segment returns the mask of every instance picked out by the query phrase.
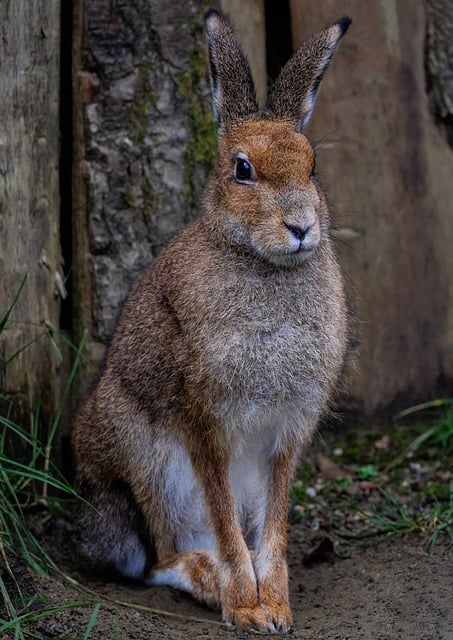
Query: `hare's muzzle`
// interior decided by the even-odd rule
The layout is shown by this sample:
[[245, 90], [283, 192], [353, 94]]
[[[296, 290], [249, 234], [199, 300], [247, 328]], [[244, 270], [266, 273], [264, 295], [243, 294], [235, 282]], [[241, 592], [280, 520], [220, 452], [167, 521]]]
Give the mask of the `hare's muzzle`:
[[295, 240], [297, 244], [296, 251], [300, 251], [304, 249], [305, 240], [309, 232], [312, 228], [314, 224], [302, 225], [296, 224], [292, 224], [285, 222], [284, 223], [291, 235], [293, 240]]

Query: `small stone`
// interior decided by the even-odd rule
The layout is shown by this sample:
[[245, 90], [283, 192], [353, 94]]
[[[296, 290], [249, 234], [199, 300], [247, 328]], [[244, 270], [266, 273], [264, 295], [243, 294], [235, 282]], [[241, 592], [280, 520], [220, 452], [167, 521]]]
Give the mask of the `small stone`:
[[334, 456], [339, 457], [343, 455], [343, 449], [340, 447], [334, 448], [332, 452]]
[[353, 496], [357, 495], [359, 490], [357, 483], [353, 483], [344, 488], [344, 490], [348, 495]]
[[318, 531], [320, 528], [320, 522], [318, 518], [314, 518], [311, 524], [311, 529], [315, 531]]
[[317, 494], [316, 488], [314, 487], [307, 487], [306, 491], [306, 495], [311, 498], [315, 498]]
[[359, 483], [359, 487], [361, 491], [368, 492], [375, 491], [381, 488], [383, 483], [379, 482], [367, 481], [363, 481]]
[[390, 437], [387, 435], [383, 435], [380, 439], [376, 440], [374, 444], [375, 448], [379, 450], [388, 451], [389, 449], [390, 441]]

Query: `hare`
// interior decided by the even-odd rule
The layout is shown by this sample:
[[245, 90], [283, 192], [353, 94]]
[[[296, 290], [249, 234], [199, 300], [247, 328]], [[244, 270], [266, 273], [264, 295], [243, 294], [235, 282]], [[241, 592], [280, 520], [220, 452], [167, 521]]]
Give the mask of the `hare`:
[[343, 281], [331, 241], [326, 200], [314, 175], [314, 151], [301, 131], [309, 120], [323, 75], [351, 21], [345, 17], [319, 33], [298, 50], [279, 74], [263, 110], [258, 107], [249, 65], [227, 19], [212, 9], [206, 19], [214, 110], [218, 126], [218, 156], [205, 192], [200, 217], [179, 233], [136, 284], [122, 310], [98, 381], [78, 412], [73, 435], [79, 489], [94, 508], [85, 508], [80, 521], [84, 553], [96, 562], [149, 585], [168, 585], [188, 592], [202, 602], [221, 611], [224, 621], [239, 628], [286, 632], [292, 626], [286, 561], [288, 493], [297, 458], [309, 441], [335, 390], [346, 352], [347, 318]]

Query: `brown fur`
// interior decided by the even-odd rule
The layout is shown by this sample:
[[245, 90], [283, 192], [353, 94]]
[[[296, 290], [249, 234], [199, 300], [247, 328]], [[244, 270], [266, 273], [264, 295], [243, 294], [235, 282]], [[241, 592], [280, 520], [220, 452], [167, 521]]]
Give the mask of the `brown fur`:
[[[320, 415], [327, 410], [346, 352], [346, 310], [342, 280], [329, 235], [329, 216], [322, 190], [312, 176], [314, 153], [308, 141], [289, 116], [278, 120], [274, 95], [272, 118], [258, 116], [253, 100], [246, 101], [247, 111], [234, 111], [234, 92], [250, 73], [228, 23], [215, 12], [207, 17], [214, 77], [222, 98], [216, 105], [220, 122], [218, 159], [204, 197], [201, 217], [177, 235], [135, 286], [122, 310], [99, 381], [78, 412], [73, 437], [80, 489], [97, 510], [85, 508], [81, 521], [85, 553], [96, 561], [153, 584], [170, 584], [189, 591], [199, 599], [221, 609], [224, 620], [239, 627], [287, 631], [291, 626], [286, 559], [287, 498], [291, 476], [298, 455], [311, 438]], [[256, 178], [247, 185], [234, 179], [237, 153], [246, 154]], [[336, 44], [340, 36], [337, 24], [320, 35], [321, 42], [312, 55], [323, 56], [326, 37]], [[296, 239], [288, 224], [307, 231], [302, 240]], [[233, 72], [238, 73], [233, 84], [225, 79]], [[313, 60], [308, 69], [317, 69], [321, 60]]]

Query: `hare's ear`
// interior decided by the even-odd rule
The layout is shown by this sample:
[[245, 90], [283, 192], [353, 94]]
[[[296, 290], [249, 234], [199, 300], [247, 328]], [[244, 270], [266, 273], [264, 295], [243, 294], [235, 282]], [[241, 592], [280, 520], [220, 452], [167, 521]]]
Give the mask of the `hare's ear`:
[[253, 80], [248, 60], [243, 52], [228, 20], [216, 10], [209, 10], [205, 16], [208, 45], [214, 113], [219, 127], [227, 127], [258, 112], [258, 107]]
[[352, 21], [349, 17], [344, 17], [328, 28], [315, 35], [298, 49], [282, 70], [270, 91], [265, 111], [270, 116], [293, 121], [300, 131], [310, 119], [321, 81], [325, 72], [329, 65], [342, 37], [346, 32]]

